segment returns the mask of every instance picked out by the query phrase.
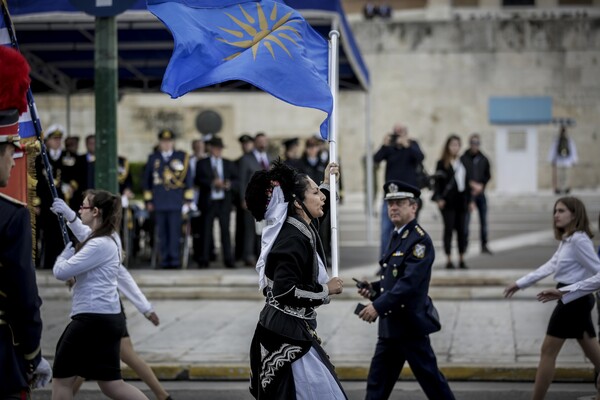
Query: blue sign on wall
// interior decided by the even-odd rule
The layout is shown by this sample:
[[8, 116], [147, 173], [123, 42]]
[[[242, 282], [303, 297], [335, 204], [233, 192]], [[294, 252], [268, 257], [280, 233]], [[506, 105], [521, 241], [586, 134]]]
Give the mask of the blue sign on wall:
[[108, 17], [117, 15], [123, 12], [129, 8], [137, 1], [135, 0], [69, 0], [70, 3], [77, 9], [95, 17]]
[[547, 124], [552, 122], [552, 98], [548, 96], [539, 96], [525, 97], [490, 97], [489, 102], [489, 118], [490, 124], [499, 125], [524, 125]]

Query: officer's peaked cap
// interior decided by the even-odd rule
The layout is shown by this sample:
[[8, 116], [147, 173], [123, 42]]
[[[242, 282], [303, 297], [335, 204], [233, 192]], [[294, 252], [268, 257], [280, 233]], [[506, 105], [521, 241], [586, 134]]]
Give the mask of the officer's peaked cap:
[[65, 128], [62, 125], [58, 124], [52, 124], [46, 129], [45, 133], [45, 137], [49, 139], [50, 138], [62, 138], [65, 132]]
[[385, 196], [385, 200], [393, 200], [411, 198], [420, 198], [421, 191], [416, 187], [401, 181], [392, 180], [385, 183], [383, 187]]
[[163, 129], [159, 131], [158, 135], [158, 139], [161, 140], [171, 140], [175, 139], [175, 135], [173, 131], [168, 129]]

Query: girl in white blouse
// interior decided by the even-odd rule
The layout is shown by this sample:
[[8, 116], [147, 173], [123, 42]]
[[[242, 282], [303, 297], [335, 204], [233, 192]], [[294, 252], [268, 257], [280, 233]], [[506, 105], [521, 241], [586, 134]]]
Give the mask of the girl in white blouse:
[[124, 382], [121, 377], [120, 370], [119, 350], [122, 334], [125, 328], [125, 320], [121, 310], [117, 288], [119, 272], [121, 265], [121, 243], [118, 233], [121, 215], [121, 198], [103, 190], [93, 190], [86, 192], [80, 211], [81, 220], [71, 214], [65, 216], [74, 235], [81, 241], [74, 249], [70, 242], [55, 262], [53, 273], [57, 279], [65, 281], [75, 278], [71, 316], [72, 320], [66, 328], [58, 342], [53, 368], [53, 400], [73, 399], [73, 386], [78, 376], [97, 381], [102, 392], [111, 399], [138, 400], [148, 399], [140, 390]]
[[[554, 208], [554, 230], [555, 238], [560, 241], [558, 249], [549, 261], [505, 288], [504, 295], [509, 298], [520, 289], [524, 289], [553, 273], [558, 289], [591, 277], [600, 272], [600, 261], [594, 250], [589, 222], [584, 204], [576, 197], [562, 197], [556, 201]], [[554, 375], [556, 359], [566, 339], [575, 338], [583, 350], [584, 354], [594, 365], [596, 371], [600, 371], [600, 346], [596, 338], [596, 334], [591, 317], [591, 311], [594, 305], [594, 296], [589, 294], [567, 304], [559, 302], [554, 310], [549, 322], [545, 338], [542, 345], [541, 354], [534, 385], [533, 400], [543, 400]], [[600, 393], [595, 398], [600, 400]]]

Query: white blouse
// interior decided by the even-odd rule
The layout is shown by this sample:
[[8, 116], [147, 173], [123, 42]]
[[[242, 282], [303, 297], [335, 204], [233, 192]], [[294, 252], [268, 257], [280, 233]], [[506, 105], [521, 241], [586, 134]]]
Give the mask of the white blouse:
[[600, 272], [600, 261], [594, 249], [592, 241], [586, 233], [579, 231], [561, 241], [556, 251], [550, 260], [535, 270], [516, 281], [519, 288], [523, 289], [554, 273], [554, 280], [568, 285], [587, 279]]
[[[89, 240], [79, 251], [68, 259], [62, 254], [58, 257], [53, 269], [54, 276], [58, 279], [65, 281], [74, 277], [76, 281], [73, 290], [73, 298], [71, 316], [83, 313], [118, 314], [121, 310], [117, 288], [120, 265], [121, 242], [117, 232], [110, 237], [105, 236]], [[83, 241], [91, 232], [91, 228], [84, 226], [78, 218], [73, 223], [69, 223], [70, 228], [79, 241]]]

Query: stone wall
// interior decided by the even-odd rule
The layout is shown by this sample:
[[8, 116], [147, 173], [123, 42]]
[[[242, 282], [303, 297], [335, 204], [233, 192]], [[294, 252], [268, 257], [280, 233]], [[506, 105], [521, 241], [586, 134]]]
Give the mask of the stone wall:
[[[481, 13], [476, 17], [431, 21], [353, 21], [353, 30], [369, 69], [371, 78], [370, 107], [371, 112], [370, 125], [375, 151], [396, 121], [409, 125], [410, 134], [419, 141], [426, 155], [426, 166], [432, 170], [448, 133], [456, 133], [465, 138], [474, 130], [482, 134], [483, 148], [495, 165], [494, 143], [495, 127], [488, 123], [488, 101], [491, 96], [550, 96], [553, 100], [553, 116], [574, 118], [577, 125], [570, 130], [579, 149], [580, 164], [575, 170], [574, 187], [598, 187], [600, 183], [600, 71], [600, 17], [564, 18], [549, 13], [528, 19], [517, 16], [498, 18]], [[119, 152], [133, 160], [144, 160], [155, 143], [156, 133], [160, 127], [168, 126], [183, 134], [177, 146], [189, 150], [189, 141], [198, 135], [194, 125], [196, 114], [205, 109], [212, 109], [222, 114], [224, 125], [221, 133], [226, 145], [225, 156], [236, 159], [240, 153], [236, 138], [243, 132], [265, 132], [277, 141], [290, 136], [307, 137], [317, 132], [324, 113], [290, 106], [266, 94], [255, 93], [214, 93], [190, 94], [174, 101], [164, 94], [126, 94], [120, 99], [118, 120]], [[343, 167], [345, 190], [364, 191], [363, 157], [366, 150], [366, 94], [358, 92], [341, 92], [339, 103], [339, 152]], [[93, 95], [78, 95], [71, 98], [71, 128], [73, 134], [84, 135], [94, 130]], [[558, 128], [552, 125], [539, 125], [538, 182], [541, 189], [550, 187], [550, 170], [546, 161], [549, 146]], [[43, 127], [54, 122], [66, 123], [65, 99], [54, 96], [36, 96]]]

